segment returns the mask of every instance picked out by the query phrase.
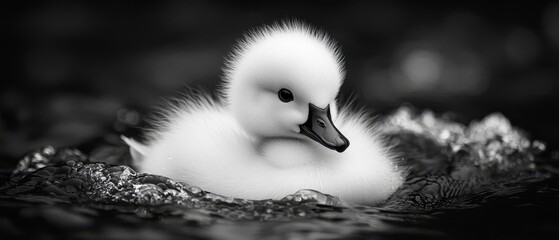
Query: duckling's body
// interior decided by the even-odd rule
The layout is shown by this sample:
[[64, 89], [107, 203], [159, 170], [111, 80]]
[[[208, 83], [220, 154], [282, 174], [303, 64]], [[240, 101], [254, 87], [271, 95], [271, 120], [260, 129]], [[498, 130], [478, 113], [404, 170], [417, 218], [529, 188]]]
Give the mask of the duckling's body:
[[193, 94], [167, 109], [165, 118], [158, 121], [159, 128], [149, 134], [150, 139], [146, 146], [125, 138], [141, 171], [162, 175], [200, 187], [205, 190], [227, 196], [251, 199], [278, 199], [302, 189], [311, 189], [337, 196], [346, 201], [363, 204], [376, 204], [390, 196], [402, 183], [401, 173], [397, 168], [393, 158], [376, 135], [373, 126], [363, 113], [352, 113], [343, 109], [338, 112], [335, 98], [344, 76], [339, 54], [327, 38], [300, 24], [284, 24], [259, 31], [245, 38], [227, 63], [225, 82], [222, 93], [215, 100], [205, 94]]

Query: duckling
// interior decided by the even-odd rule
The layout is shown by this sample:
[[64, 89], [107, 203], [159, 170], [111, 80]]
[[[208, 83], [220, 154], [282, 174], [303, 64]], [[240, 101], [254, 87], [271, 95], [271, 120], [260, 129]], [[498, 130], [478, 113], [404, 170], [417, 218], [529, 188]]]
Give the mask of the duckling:
[[222, 84], [215, 97], [205, 93], [192, 93], [164, 110], [164, 117], [156, 120], [157, 129], [147, 132], [148, 141], [144, 144], [123, 136], [140, 171], [162, 175], [197, 186], [207, 191], [231, 197], [260, 200], [265, 199], [280, 199], [301, 189], [311, 189], [337, 196], [344, 201], [358, 204], [375, 205], [388, 198], [403, 183], [402, 172], [396, 165], [395, 158], [378, 135], [367, 113], [363, 111], [353, 112], [346, 106], [338, 110], [337, 95], [345, 76], [340, 49], [323, 33], [305, 24], [297, 22], [284, 22], [252, 31], [241, 40], [226, 60]]

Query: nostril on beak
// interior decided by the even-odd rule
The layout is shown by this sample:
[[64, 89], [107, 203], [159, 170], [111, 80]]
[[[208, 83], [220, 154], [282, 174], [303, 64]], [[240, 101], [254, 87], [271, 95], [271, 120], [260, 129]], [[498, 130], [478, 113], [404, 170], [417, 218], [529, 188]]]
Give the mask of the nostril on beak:
[[325, 128], [325, 122], [321, 119], [317, 119], [317, 125], [321, 127], [321, 128]]

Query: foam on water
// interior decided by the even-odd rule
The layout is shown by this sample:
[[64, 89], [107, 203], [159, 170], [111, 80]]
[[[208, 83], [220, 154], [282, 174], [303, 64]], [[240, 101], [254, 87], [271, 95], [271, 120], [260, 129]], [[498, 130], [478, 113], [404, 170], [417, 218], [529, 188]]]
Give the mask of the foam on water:
[[[19, 206], [14, 209], [1, 207], [11, 217], [0, 221], [0, 228], [8, 226], [14, 235], [25, 234], [21, 229], [30, 229], [9, 219], [33, 219], [39, 216], [49, 224], [67, 230], [61, 219], [72, 220], [78, 227], [106, 221], [100, 229], [65, 233], [66, 237], [78, 237], [82, 234], [100, 237], [125, 232], [134, 236], [171, 237], [194, 236], [204, 238], [259, 238], [275, 235], [291, 238], [334, 238], [358, 236], [388, 236], [445, 237], [447, 233], [421, 224], [435, 219], [433, 212], [455, 209], [474, 209], [490, 202], [525, 192], [532, 186], [547, 179], [549, 174], [539, 171], [535, 163], [536, 155], [546, 148], [540, 141], [530, 141], [523, 132], [513, 127], [507, 118], [499, 114], [492, 114], [480, 121], [466, 126], [427, 111], [416, 113], [410, 108], [402, 107], [384, 119], [380, 129], [394, 149], [401, 157], [400, 166], [409, 170], [406, 182], [393, 196], [380, 206], [360, 206], [341, 202], [339, 198], [311, 190], [301, 190], [280, 200], [255, 200], [228, 198], [166, 177], [137, 172], [129, 166], [110, 164], [97, 157], [91, 157], [75, 149], [58, 149], [48, 146], [29, 153], [22, 158], [6, 184], [0, 188], [0, 200], [3, 206]], [[126, 163], [128, 156], [121, 151], [114, 151], [111, 157]], [[33, 208], [39, 215], [26, 213]], [[131, 231], [142, 225], [142, 231]], [[157, 219], [149, 223], [144, 219]], [[45, 203], [52, 207], [43, 208]]]

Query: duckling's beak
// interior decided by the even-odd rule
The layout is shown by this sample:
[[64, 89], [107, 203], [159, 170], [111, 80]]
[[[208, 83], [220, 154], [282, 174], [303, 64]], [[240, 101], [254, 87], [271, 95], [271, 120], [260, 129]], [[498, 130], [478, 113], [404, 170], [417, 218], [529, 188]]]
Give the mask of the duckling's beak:
[[309, 106], [309, 115], [307, 120], [304, 124], [300, 125], [300, 133], [304, 134], [313, 140], [323, 145], [328, 148], [341, 152], [345, 151], [349, 145], [349, 140], [343, 135], [340, 132], [334, 125], [331, 118], [330, 108], [329, 104], [324, 110], [310, 103]]

